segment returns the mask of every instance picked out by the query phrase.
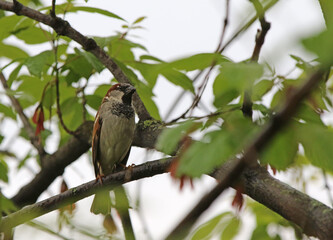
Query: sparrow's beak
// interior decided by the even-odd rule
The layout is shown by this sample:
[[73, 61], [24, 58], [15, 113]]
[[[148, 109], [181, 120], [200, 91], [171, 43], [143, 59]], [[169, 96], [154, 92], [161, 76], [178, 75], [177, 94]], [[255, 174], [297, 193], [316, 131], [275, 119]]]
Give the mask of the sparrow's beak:
[[136, 91], [135, 87], [131, 86], [128, 86], [125, 91], [125, 95], [131, 95]]

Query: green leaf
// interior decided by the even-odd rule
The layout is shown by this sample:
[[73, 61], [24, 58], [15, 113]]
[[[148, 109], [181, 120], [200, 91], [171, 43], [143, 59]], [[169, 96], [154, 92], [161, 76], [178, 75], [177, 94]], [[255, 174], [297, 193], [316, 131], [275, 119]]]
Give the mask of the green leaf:
[[33, 76], [28, 76], [24, 75], [19, 77], [21, 78], [19, 79], [23, 80], [19, 87], [18, 86], [17, 92], [22, 92], [22, 94], [19, 99], [21, 104], [24, 108], [31, 105], [35, 104], [36, 102], [40, 100], [42, 92], [43, 86], [44, 88], [45, 83], [42, 82], [41, 79]]
[[221, 234], [220, 238], [221, 240], [226, 239], [232, 239], [238, 234], [241, 223], [241, 221], [236, 217], [232, 217]]
[[71, 69], [75, 74], [81, 77], [83, 77], [87, 79], [90, 77], [93, 71], [93, 67], [92, 66], [87, 60], [85, 57], [75, 54], [69, 54], [66, 60], [65, 66], [63, 69], [63, 70], [67, 69]]
[[4, 181], [4, 182], [8, 183], [8, 166], [5, 161], [1, 158], [0, 159], [0, 180]]
[[309, 50], [313, 52], [318, 55], [319, 59], [320, 62], [328, 66], [330, 66], [333, 62], [333, 46], [332, 42], [333, 36], [333, 27], [322, 32], [315, 36], [303, 40], [303, 45]]
[[78, 54], [84, 57], [91, 65], [97, 72], [101, 72], [105, 68], [103, 64], [91, 53], [89, 52], [85, 52], [85, 51], [83, 52], [76, 49]]
[[31, 74], [37, 76], [37, 77], [41, 77], [41, 74], [44, 68], [50, 68], [54, 60], [54, 55], [52, 51], [44, 51], [39, 54], [32, 57], [30, 57], [26, 60], [24, 64], [26, 65], [28, 69]]
[[16, 37], [24, 41], [25, 43], [30, 44], [38, 44], [46, 42], [51, 40], [52, 39], [52, 35], [48, 32], [37, 27], [32, 26], [28, 28], [27, 28], [22, 31], [21, 31], [14, 35], [16, 35]]
[[103, 99], [103, 97], [95, 95], [86, 95], [85, 97], [88, 105], [94, 109], [97, 110], [99, 109], [99, 105], [100, 106]]
[[56, 96], [55, 86], [51, 86], [50, 88], [49, 86], [45, 92], [45, 96], [44, 94], [43, 102], [42, 103], [46, 110], [47, 108], [48, 110], [55, 104]]
[[274, 82], [270, 80], [262, 80], [258, 82], [254, 85], [254, 86], [252, 90], [252, 101], [257, 101], [262, 100], [262, 97], [271, 90], [274, 85]]
[[19, 48], [15, 46], [5, 44], [1, 43], [0, 44], [0, 57], [5, 57], [11, 59], [16, 59], [25, 58], [29, 56], [25, 51], [20, 48]]
[[251, 238], [251, 240], [266, 240], [273, 239], [268, 235], [267, 231], [267, 227], [265, 224], [264, 226], [260, 225], [261, 226], [257, 226], [255, 230], [253, 232]]
[[184, 152], [179, 164], [177, 171], [178, 176], [184, 175], [194, 177], [199, 177], [203, 174], [210, 173], [215, 168], [219, 166], [227, 160], [230, 159], [240, 152], [244, 146], [251, 138], [256, 133], [257, 129], [253, 123], [248, 119], [243, 117], [241, 111], [235, 111], [225, 116], [222, 129], [210, 132], [206, 134], [201, 141], [196, 141]]
[[73, 130], [77, 128], [82, 122], [82, 115], [83, 117], [82, 110], [83, 112], [82, 105], [78, 102], [78, 98], [76, 97], [71, 97], [67, 99], [61, 104], [61, 110], [65, 124], [69, 129]]
[[25, 165], [26, 161], [32, 157], [30, 150], [22, 160], [21, 159], [17, 167], [18, 171], [20, 169]]
[[111, 84], [103, 84], [99, 85], [96, 89], [94, 93], [94, 95], [100, 96], [102, 98], [104, 97], [111, 86]]
[[288, 126], [288, 128], [284, 129], [276, 134], [272, 141], [268, 143], [268, 145], [261, 154], [260, 160], [262, 164], [269, 164], [273, 166], [279, 170], [284, 170], [288, 167], [293, 163], [297, 153], [298, 149], [298, 144], [295, 131], [294, 126]]
[[332, 162], [333, 150], [332, 146], [333, 140], [333, 130], [324, 126], [316, 124], [306, 123], [308, 124], [303, 124], [299, 123], [297, 127], [297, 134], [299, 141], [302, 145], [304, 149], [305, 154], [312, 164], [328, 171], [333, 172], [333, 160]]
[[8, 78], [7, 83], [9, 86], [9, 88], [12, 84], [14, 80], [17, 80], [18, 75], [23, 65], [24, 64], [19, 64], [10, 74]]
[[213, 53], [200, 53], [202, 54], [197, 54], [192, 56], [181, 59], [168, 63], [166, 63], [167, 66], [173, 68], [180, 70], [190, 71], [197, 70], [202, 70], [208, 67], [212, 66], [213, 62], [216, 65], [220, 64], [224, 62], [229, 62], [229, 60], [225, 57], [219, 54]]
[[163, 62], [165, 62], [160, 59], [156, 57], [149, 55], [141, 55], [140, 58], [141, 61], [146, 60], [150, 60], [152, 61], [161, 63]]
[[23, 18], [16, 15], [10, 15], [12, 16], [7, 16], [0, 18], [0, 26], [7, 26], [5, 27], [1, 27], [0, 30], [0, 40], [4, 39], [12, 35], [12, 32], [14, 28], [17, 24], [17, 23]]
[[134, 61], [135, 59], [134, 54], [131, 49], [137, 47], [131, 42], [125, 39], [121, 39], [117, 37], [114, 38], [112, 38], [108, 45], [109, 55], [114, 58], [115, 58], [120, 61]]
[[158, 108], [153, 99], [154, 95], [151, 88], [148, 86], [141, 82], [137, 82], [135, 86], [138, 94], [143, 102], [145, 106], [150, 114], [154, 119], [159, 120], [161, 119]]
[[176, 127], [170, 128], [168, 128], [163, 131], [158, 139], [156, 146], [158, 150], [167, 154], [172, 155], [177, 149], [181, 140], [187, 135], [200, 127], [201, 127], [201, 123], [195, 122], [194, 122], [190, 120], [180, 124]]
[[13, 211], [17, 211], [17, 208], [10, 199], [8, 199], [1, 194], [0, 197], [0, 211], [6, 213], [6, 215], [10, 215], [8, 214], [15, 212]]
[[138, 18], [133, 22], [133, 26], [135, 24], [137, 24], [141, 22], [148, 17], [145, 16], [143, 16]]
[[184, 90], [188, 90], [194, 93], [194, 88], [192, 82], [192, 80], [188, 78], [185, 74], [170, 68], [163, 68], [162, 70], [161, 68], [160, 74], [161, 74], [172, 83], [183, 88]]
[[139, 62], [129, 63], [130, 66], [138, 70], [139, 70], [143, 77], [146, 81], [148, 83], [149, 87], [153, 88], [155, 85], [159, 74], [158, 73], [156, 66], [156, 64], [150, 64]]
[[215, 98], [214, 105], [219, 108], [223, 104], [225, 104], [225, 96], [236, 96], [251, 88], [254, 82], [262, 76], [263, 72], [263, 68], [261, 65], [254, 63], [223, 63], [220, 74], [216, 78], [213, 85], [213, 91]]
[[16, 116], [13, 111], [12, 108], [6, 106], [2, 104], [0, 104], [0, 113], [2, 113], [7, 117], [9, 117], [13, 119], [14, 120], [16, 120]]
[[295, 117], [296, 119], [305, 121], [307, 123], [320, 125], [324, 127], [324, 124], [321, 119], [320, 114], [316, 112], [312, 109], [306, 104], [301, 104], [299, 109]]
[[217, 226], [219, 226], [222, 221], [227, 217], [231, 215], [231, 212], [225, 212], [215, 217], [198, 227], [194, 234], [191, 238], [191, 240], [206, 240], [211, 239], [213, 232]]
[[117, 15], [109, 11], [102, 9], [93, 7], [77, 6], [73, 6], [68, 10], [66, 11], [71, 12], [81, 11], [93, 13], [98, 13], [105, 16], [117, 19], [124, 21], [125, 21], [124, 19]]
[[322, 11], [326, 22], [326, 25], [330, 28], [332, 28], [333, 26], [333, 18], [332, 14], [333, 10], [333, 2], [331, 1], [323, 0], [319, 0], [319, 2], [321, 6]]
[[72, 83], [78, 82], [81, 78], [81, 75], [77, 74], [74, 70], [71, 69], [65, 77], [66, 82], [69, 87]]
[[311, 64], [299, 57], [294, 55], [290, 55], [290, 57], [294, 59], [294, 61], [295, 59], [297, 63], [296, 64], [297, 67], [305, 71], [309, 70], [310, 69], [314, 67]]

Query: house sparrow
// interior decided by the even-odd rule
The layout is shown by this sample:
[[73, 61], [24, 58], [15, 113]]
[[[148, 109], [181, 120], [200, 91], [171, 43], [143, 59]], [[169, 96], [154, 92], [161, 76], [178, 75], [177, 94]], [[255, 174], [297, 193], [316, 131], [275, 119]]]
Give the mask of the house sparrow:
[[[115, 171], [117, 165], [121, 164], [125, 166], [129, 155], [135, 129], [135, 113], [131, 104], [132, 102], [132, 96], [135, 91], [135, 88], [129, 84], [121, 83], [114, 85], [108, 90], [96, 115], [94, 125], [92, 139], [92, 156], [96, 179], [102, 180], [102, 177]], [[96, 214], [101, 213], [105, 215], [110, 213], [111, 209], [111, 202], [109, 192], [104, 191], [96, 194], [93, 202], [90, 211]]]

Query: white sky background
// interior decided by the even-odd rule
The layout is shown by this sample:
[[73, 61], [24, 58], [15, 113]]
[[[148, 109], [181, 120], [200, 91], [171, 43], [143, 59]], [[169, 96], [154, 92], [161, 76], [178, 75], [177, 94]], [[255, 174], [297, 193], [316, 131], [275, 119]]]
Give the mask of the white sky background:
[[[106, 9], [122, 17], [130, 23], [140, 16], [148, 16], [141, 24], [146, 30], [135, 30], [131, 32], [141, 38], [130, 38], [140, 43], [148, 49], [150, 54], [167, 61], [202, 52], [213, 52], [216, 48], [221, 32], [225, 11], [225, 1], [219, 0], [171, 0], [167, 1], [145, 0], [126, 0], [118, 1], [90, 0], [87, 4], [81, 0], [82, 5], [88, 5]], [[282, 0], [266, 14], [266, 19], [272, 24], [261, 53], [260, 61], [266, 61], [275, 67], [277, 72], [282, 75], [288, 72], [295, 64], [288, 54], [294, 54], [309, 60], [313, 58], [297, 45], [298, 40], [322, 29], [324, 24], [319, 6], [316, 0]], [[152, 178], [132, 184], [127, 184], [134, 201], [139, 185], [141, 190], [142, 213], [149, 231], [153, 239], [162, 239], [209, 189], [215, 184], [215, 180], [205, 177], [195, 182], [195, 190], [188, 188], [181, 192], [167, 174]], [[79, 13], [77, 14], [68, 14], [66, 18], [72, 26], [85, 35], [102, 36], [114, 35], [116, 30], [120, 30], [123, 22], [94, 14]], [[241, 61], [250, 57], [254, 46], [254, 38], [259, 25], [256, 23], [223, 53], [235, 61]], [[69, 187], [74, 187], [87, 181], [94, 179], [93, 170], [85, 156], [67, 168], [64, 175]], [[88, 198], [78, 202], [74, 220], [88, 230], [97, 231], [103, 231], [101, 217], [92, 215], [89, 211], [92, 198]], [[165, 115], [170, 106], [170, 99], [179, 94], [181, 89], [160, 78], [154, 90], [161, 117]], [[225, 40], [233, 33], [246, 17], [248, 11], [253, 6], [246, 0], [231, 0], [229, 24]], [[21, 170], [10, 174], [12, 186], [2, 187], [6, 195], [11, 196], [23, 185], [31, 179], [33, 175], [28, 170]], [[200, 220], [202, 222], [220, 213], [226, 209], [231, 209], [230, 203], [233, 196], [233, 190], [228, 190]], [[129, 162], [138, 164], [149, 159], [158, 159], [161, 155], [149, 153], [149, 158], [143, 149], [133, 148]], [[16, 232], [16, 240], [36, 238], [36, 230], [26, 226], [19, 226]], [[317, 185], [308, 189], [312, 197], [318, 198], [327, 203], [326, 194], [323, 189], [321, 179]], [[141, 222], [137, 215], [133, 213], [134, 223], [138, 239], [146, 239]], [[52, 185], [49, 192], [43, 194], [40, 199], [44, 199], [58, 193], [61, 179], [59, 177]], [[57, 221], [57, 211], [37, 219], [50, 226]], [[191, 98], [187, 97], [180, 103], [173, 116], [177, 117], [191, 104]], [[105, 70], [100, 76], [96, 76], [95, 84], [110, 80], [111, 75]], [[247, 225], [239, 239], [246, 239], [247, 233], [252, 231], [253, 225], [250, 221], [246, 221]], [[209, 85], [204, 96], [206, 104], [210, 103], [212, 94], [211, 85]], [[38, 239], [59, 239], [38, 231]], [[90, 239], [67, 232], [65, 235], [73, 239]], [[32, 160], [27, 163], [37, 172], [38, 167]], [[55, 148], [51, 144], [48, 148], [52, 152]], [[249, 213], [241, 213], [251, 219]], [[286, 174], [280, 178], [287, 179]], [[41, 51], [36, 48], [36, 54]]]

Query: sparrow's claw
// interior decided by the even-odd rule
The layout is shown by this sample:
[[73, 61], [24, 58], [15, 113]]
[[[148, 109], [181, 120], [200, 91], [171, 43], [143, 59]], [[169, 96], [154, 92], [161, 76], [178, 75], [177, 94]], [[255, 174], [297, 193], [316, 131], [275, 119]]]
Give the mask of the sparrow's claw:
[[134, 164], [132, 164], [128, 166], [124, 169], [126, 170], [125, 173], [125, 179], [124, 177], [125, 182], [127, 182], [131, 180], [133, 168], [137, 165]]
[[96, 182], [98, 182], [99, 181], [102, 185], [103, 181], [103, 178], [106, 176], [103, 174], [98, 174], [96, 177]]

